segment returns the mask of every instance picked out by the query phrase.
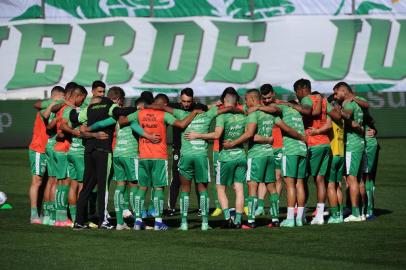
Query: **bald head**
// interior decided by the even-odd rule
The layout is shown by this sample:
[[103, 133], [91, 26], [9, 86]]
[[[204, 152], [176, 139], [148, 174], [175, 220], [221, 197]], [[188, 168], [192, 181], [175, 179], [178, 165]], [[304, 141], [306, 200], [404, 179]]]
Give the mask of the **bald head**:
[[256, 89], [251, 89], [249, 90], [248, 90], [245, 96], [246, 105], [249, 107], [252, 107], [257, 105], [261, 103], [261, 97], [260, 92]]

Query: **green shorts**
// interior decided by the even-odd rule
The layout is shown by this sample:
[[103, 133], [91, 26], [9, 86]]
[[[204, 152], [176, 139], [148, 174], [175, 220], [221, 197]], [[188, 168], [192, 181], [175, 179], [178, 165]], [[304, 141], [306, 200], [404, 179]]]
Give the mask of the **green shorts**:
[[57, 169], [56, 172], [56, 176], [57, 180], [62, 180], [68, 177], [68, 157], [67, 152], [62, 152], [56, 151], [55, 150], [54, 155], [56, 162]]
[[367, 144], [366, 147], [364, 154], [363, 171], [363, 173], [368, 174], [369, 174], [370, 178], [372, 177], [372, 180], [374, 180], [376, 174], [378, 162], [380, 146], [378, 145], [372, 145], [372, 146]]
[[281, 169], [282, 155], [282, 148], [274, 148], [274, 153], [275, 165], [275, 169], [279, 169], [279, 170]]
[[362, 171], [361, 164], [362, 166], [363, 153], [365, 153], [361, 150], [362, 151], [354, 152], [346, 152], [345, 155], [345, 161], [346, 175], [348, 175], [355, 176], [360, 178]]
[[233, 184], [234, 183], [245, 183], [246, 174], [247, 170], [247, 162], [245, 158], [241, 159], [229, 161], [222, 162], [224, 161], [217, 161], [216, 184], [227, 186], [229, 186]]
[[36, 152], [30, 149], [29, 152], [29, 158], [31, 170], [31, 174], [34, 175], [43, 176], [46, 170], [46, 155], [47, 154], [43, 153]]
[[299, 179], [304, 179], [306, 176], [306, 157], [301, 156], [297, 155], [284, 155], [282, 158], [282, 173], [283, 177], [287, 177]]
[[313, 146], [309, 147], [308, 155], [309, 167], [309, 171], [312, 176], [325, 176], [329, 171], [330, 159], [331, 153], [331, 149], [330, 145], [321, 145], [319, 146]]
[[258, 157], [252, 158], [248, 158], [247, 165], [247, 169], [246, 180], [249, 181], [254, 181], [260, 183], [273, 183], [276, 181], [275, 170], [275, 162], [273, 154], [272, 156]]
[[113, 157], [113, 167], [114, 171], [113, 178], [111, 178], [115, 181], [129, 181], [131, 182], [138, 181], [138, 160], [137, 158], [125, 157]]
[[217, 163], [219, 155], [219, 152], [217, 151], [213, 151], [213, 157], [212, 155], [213, 159], [212, 161], [213, 163], [213, 175], [216, 175], [217, 173]]
[[196, 183], [210, 183], [209, 161], [208, 157], [203, 155], [199, 156], [195, 155], [181, 155], [178, 165], [178, 170], [181, 175], [190, 181], [194, 179]]
[[52, 149], [47, 149], [46, 152], [46, 165], [49, 178], [50, 177], [56, 177], [57, 165], [56, 166], [55, 154], [54, 156], [55, 151]]
[[75, 180], [79, 182], [83, 182], [84, 168], [84, 156], [82, 155], [74, 155], [68, 154], [68, 168], [67, 175], [70, 179]]
[[139, 185], [143, 187], [151, 187], [149, 188], [158, 187], [164, 187], [168, 185], [168, 161], [164, 159], [139, 159], [138, 176]]
[[343, 177], [344, 171], [344, 157], [338, 156], [333, 156], [332, 159], [331, 164], [330, 171], [328, 175], [328, 182], [337, 182], [337, 183], [341, 182]]

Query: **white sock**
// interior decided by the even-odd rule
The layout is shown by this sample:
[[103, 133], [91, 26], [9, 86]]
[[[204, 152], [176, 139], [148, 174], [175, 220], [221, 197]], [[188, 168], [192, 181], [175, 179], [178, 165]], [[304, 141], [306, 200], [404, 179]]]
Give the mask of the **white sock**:
[[315, 218], [318, 219], [323, 219], [324, 209], [325, 204], [323, 203], [317, 203], [317, 213]]
[[287, 219], [294, 219], [294, 207], [288, 207], [287, 210]]
[[142, 222], [142, 219], [140, 218], [136, 218], [136, 221], [138, 221]]
[[304, 211], [304, 207], [298, 207], [296, 219], [301, 220], [302, 220]]
[[155, 218], [155, 222], [163, 223], [162, 222], [162, 218]]

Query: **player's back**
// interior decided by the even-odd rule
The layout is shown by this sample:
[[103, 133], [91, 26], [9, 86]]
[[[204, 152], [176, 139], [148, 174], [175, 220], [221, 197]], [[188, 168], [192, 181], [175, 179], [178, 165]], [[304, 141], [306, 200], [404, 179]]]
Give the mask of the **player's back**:
[[37, 112], [34, 123], [33, 134], [31, 142], [29, 146], [29, 149], [41, 153], [45, 153], [45, 150], [48, 139], [48, 136], [46, 132], [46, 126], [43, 117], [42, 117], [40, 112]]
[[147, 139], [142, 137], [139, 140], [139, 159], [168, 159], [167, 150], [166, 130], [165, 119], [165, 112], [157, 110], [149, 109], [143, 109], [138, 112], [138, 120], [141, 127], [147, 132], [151, 134], [159, 134], [161, 138], [160, 143], [153, 143]]
[[[321, 108], [321, 112], [319, 115], [310, 117], [305, 117], [304, 120], [304, 125], [307, 131], [309, 127], [312, 127], [316, 129], [319, 129], [325, 125], [327, 121], [327, 108], [328, 104], [326, 99], [322, 98], [321, 100], [322, 104]], [[328, 134], [319, 134], [315, 135], [311, 135], [313, 136], [308, 135], [308, 139], [307, 142], [308, 146], [313, 146], [320, 145], [329, 144], [330, 142]], [[308, 96], [312, 101], [312, 110], [315, 110], [318, 101], [316, 96], [314, 95], [310, 95]]]

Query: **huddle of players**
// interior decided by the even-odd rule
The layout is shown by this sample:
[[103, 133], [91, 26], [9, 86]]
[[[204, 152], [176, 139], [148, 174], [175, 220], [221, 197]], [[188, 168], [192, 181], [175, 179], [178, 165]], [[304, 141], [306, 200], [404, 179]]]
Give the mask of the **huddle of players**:
[[[249, 229], [255, 228], [255, 216], [263, 213], [265, 192], [270, 192], [270, 213], [273, 221], [268, 226], [301, 227], [305, 221], [304, 210], [308, 198], [307, 179], [309, 174], [314, 177], [317, 189], [317, 202], [316, 214], [310, 224], [324, 224], [324, 204], [327, 196], [331, 213], [327, 223], [339, 223], [345, 221], [361, 221], [373, 217], [373, 200], [378, 148], [373, 121], [368, 112], [368, 103], [360, 97], [355, 96], [348, 84], [341, 82], [334, 87], [334, 94], [327, 99], [316, 93], [312, 93], [310, 81], [301, 78], [293, 84], [298, 101], [287, 102], [275, 99], [275, 94], [271, 85], [265, 84], [259, 89], [250, 89], [245, 96], [245, 107], [241, 107], [238, 93], [231, 86], [225, 89], [218, 104], [210, 106], [206, 112], [195, 110], [191, 112], [169, 107], [166, 95], [158, 93], [152, 104], [140, 98], [136, 105], [138, 110], [126, 116], [117, 114], [82, 129], [102, 139], [105, 134], [97, 131], [109, 125], [116, 125], [116, 141], [113, 153], [114, 179], [117, 183], [114, 198], [118, 230], [129, 229], [123, 219], [123, 212], [127, 208], [126, 201], [131, 205], [135, 216], [134, 230], [146, 229], [142, 217], [147, 189], [153, 189], [152, 202], [155, 209], [154, 230], [164, 230], [168, 228], [162, 220], [164, 197], [163, 189], [168, 185], [168, 171], [166, 133], [166, 126], [171, 125], [184, 129], [178, 167], [181, 184], [180, 204], [181, 218], [180, 230], [188, 230], [187, 218], [190, 198], [191, 181], [195, 181], [199, 194], [199, 204], [202, 216], [201, 230], [208, 230], [209, 198], [207, 188], [210, 178], [208, 151], [208, 140], [219, 140], [219, 153], [216, 162], [216, 188], [226, 227]], [[80, 178], [75, 172], [74, 155], [81, 156], [75, 147], [82, 135], [78, 129], [79, 123], [71, 123], [67, 110], [81, 106], [85, 97], [81, 86], [62, 99], [59, 92], [53, 89], [51, 101], [41, 105], [42, 111], [37, 114], [34, 137], [38, 128], [37, 121], [48, 119], [47, 129], [52, 128], [52, 122], [56, 127], [56, 138], [62, 133], [68, 133], [72, 135], [70, 148], [60, 151], [50, 136], [44, 150], [30, 146], [30, 158], [33, 170], [33, 184], [30, 189], [31, 205], [31, 222], [40, 223], [31, 190], [36, 188], [41, 174], [45, 170], [41, 163], [41, 154], [46, 153], [48, 160], [56, 160], [58, 166], [66, 156], [69, 174], [57, 175], [56, 195], [51, 194], [56, 185], [51, 180], [48, 197], [46, 190], [44, 198], [44, 217], [42, 222], [47, 224], [56, 219], [55, 226], [68, 226], [72, 224], [67, 218], [66, 212], [69, 192], [69, 209], [73, 220], [75, 212], [75, 201], [80, 184]], [[343, 197], [341, 191], [341, 182], [344, 175], [348, 186], [352, 209], [351, 214], [343, 220]], [[287, 193], [287, 218], [279, 225], [279, 197], [284, 179]], [[232, 185], [235, 192], [235, 214], [230, 212], [226, 189]], [[242, 222], [244, 203], [244, 187], [248, 183], [248, 219], [246, 223]], [[64, 100], [54, 120], [50, 111], [59, 100]], [[210, 124], [215, 118], [215, 130], [210, 133]], [[52, 166], [48, 165], [48, 175], [52, 176]], [[244, 146], [247, 141], [247, 154]]]

